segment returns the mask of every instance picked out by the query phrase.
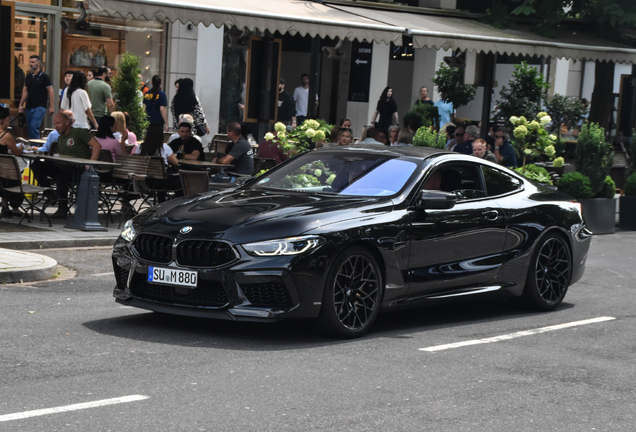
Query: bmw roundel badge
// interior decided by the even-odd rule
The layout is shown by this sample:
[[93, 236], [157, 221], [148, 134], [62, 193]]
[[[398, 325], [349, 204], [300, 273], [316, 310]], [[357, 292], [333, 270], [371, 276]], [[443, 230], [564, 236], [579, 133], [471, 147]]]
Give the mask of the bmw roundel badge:
[[191, 232], [193, 228], [190, 226], [185, 226], [180, 229], [180, 233], [183, 234], [187, 234]]

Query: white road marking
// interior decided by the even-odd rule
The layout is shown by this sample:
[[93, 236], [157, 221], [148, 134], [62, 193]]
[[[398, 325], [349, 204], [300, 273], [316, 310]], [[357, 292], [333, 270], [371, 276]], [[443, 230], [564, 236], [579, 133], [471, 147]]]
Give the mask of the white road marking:
[[90, 275], [93, 277], [97, 277], [108, 276], [113, 275], [114, 277], [114, 272], [109, 272], [105, 273], [101, 273], [95, 274]]
[[137, 401], [149, 399], [149, 396], [139, 395], [132, 395], [123, 397], [101, 400], [92, 402], [82, 403], [58, 407], [36, 410], [10, 414], [0, 416], [0, 422], [22, 419], [32, 417], [65, 412], [98, 407], [110, 405]]
[[614, 317], [600, 317], [596, 318], [572, 322], [529, 330], [482, 339], [471, 340], [460, 342], [434, 346], [425, 348], [420, 348], [419, 350], [424, 351], [433, 352], [456, 348], [473, 345], [497, 342], [508, 340], [524, 336], [528, 336], [546, 332], [564, 329], [572, 327], [608, 321], [617, 319]]

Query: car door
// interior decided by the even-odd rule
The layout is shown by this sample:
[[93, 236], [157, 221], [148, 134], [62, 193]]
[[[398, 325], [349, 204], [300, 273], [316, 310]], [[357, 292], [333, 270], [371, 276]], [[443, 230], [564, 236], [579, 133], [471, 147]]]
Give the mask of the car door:
[[496, 276], [501, 262], [500, 258], [504, 245], [507, 230], [505, 214], [495, 200], [487, 196], [484, 182], [479, 163], [464, 162], [460, 163], [448, 162], [436, 167], [430, 176], [440, 169], [442, 176], [451, 171], [458, 173], [451, 176], [455, 179], [441, 184], [439, 190], [453, 192], [458, 196], [456, 205], [452, 209], [444, 210], [420, 210], [410, 209], [410, 249], [407, 276], [409, 283], [409, 296], [427, 295], [433, 293], [486, 284]]

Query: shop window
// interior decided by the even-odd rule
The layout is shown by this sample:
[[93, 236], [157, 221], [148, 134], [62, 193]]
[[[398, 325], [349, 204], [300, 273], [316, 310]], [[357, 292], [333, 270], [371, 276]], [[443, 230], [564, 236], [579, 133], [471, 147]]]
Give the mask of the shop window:
[[118, 71], [117, 66], [124, 52], [129, 52], [139, 57], [143, 81], [148, 83], [153, 75], [165, 76], [165, 25], [159, 22], [112, 17], [97, 17], [89, 15], [84, 23], [76, 24], [78, 14], [68, 12], [63, 14], [63, 19], [66, 25], [62, 37], [62, 51], [60, 65], [60, 90], [64, 87], [63, 77], [65, 72], [80, 70], [86, 73], [90, 70], [94, 70], [102, 66], [107, 66], [112, 70], [112, 75], [116, 77]]

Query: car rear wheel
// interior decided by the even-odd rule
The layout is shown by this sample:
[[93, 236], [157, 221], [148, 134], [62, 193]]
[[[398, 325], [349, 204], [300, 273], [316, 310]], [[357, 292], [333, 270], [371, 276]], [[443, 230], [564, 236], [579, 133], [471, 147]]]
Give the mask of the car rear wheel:
[[342, 338], [353, 338], [361, 336], [369, 330], [378, 315], [382, 296], [382, 277], [376, 260], [367, 250], [361, 247], [352, 247], [340, 254], [335, 261], [330, 271], [324, 291], [321, 311], [318, 321], [320, 330], [330, 335]]
[[563, 239], [556, 234], [548, 234], [541, 241], [534, 252], [528, 274], [523, 296], [526, 305], [536, 310], [547, 311], [555, 309], [563, 300], [568, 289], [571, 277], [571, 255], [569, 247]]

